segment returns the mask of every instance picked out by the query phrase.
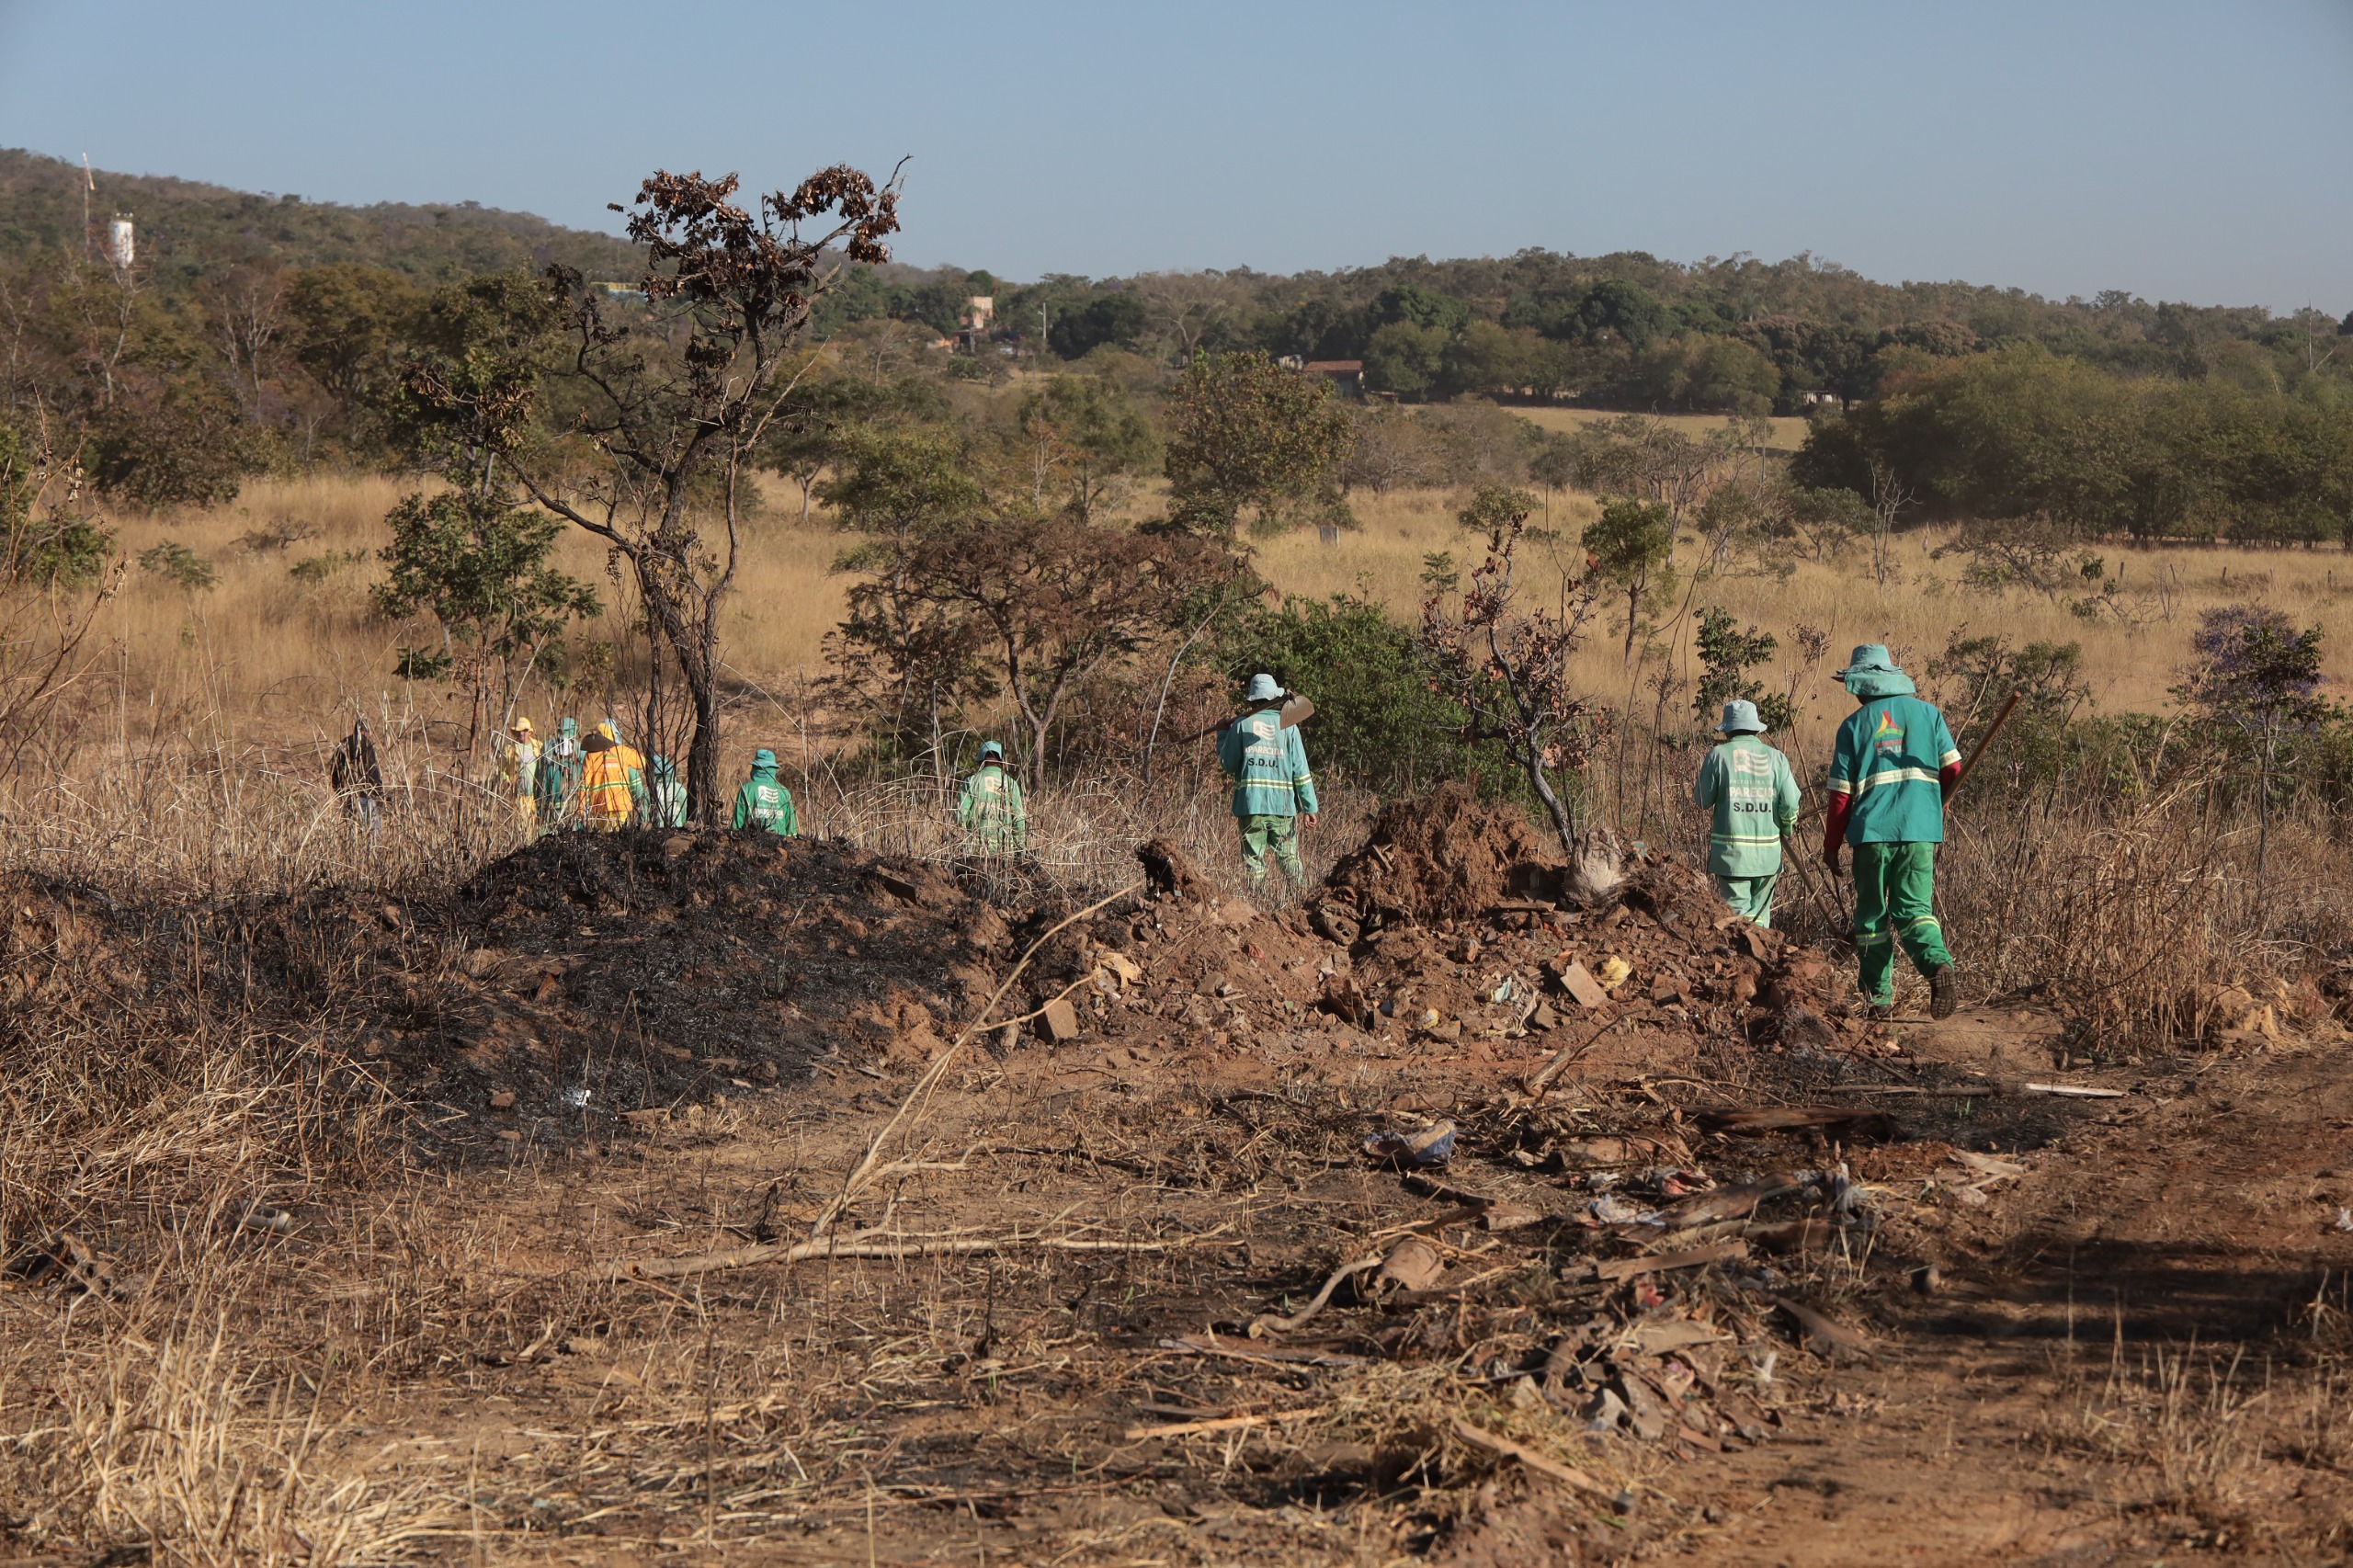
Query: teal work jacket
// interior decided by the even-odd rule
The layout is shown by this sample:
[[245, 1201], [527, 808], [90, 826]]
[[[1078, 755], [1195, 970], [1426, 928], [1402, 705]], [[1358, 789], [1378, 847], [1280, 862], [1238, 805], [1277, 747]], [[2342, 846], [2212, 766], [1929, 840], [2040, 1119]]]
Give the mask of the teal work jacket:
[[1026, 849], [1026, 807], [1021, 786], [999, 765], [993, 763], [979, 768], [968, 779], [957, 806], [957, 821], [983, 849], [997, 852]]
[[733, 816], [733, 826], [738, 829], [756, 824], [773, 834], [789, 836], [796, 835], [797, 825], [795, 808], [789, 790], [778, 780], [773, 769], [756, 768], [739, 790]]
[[1785, 756], [1756, 734], [1741, 734], [1712, 748], [1704, 760], [1692, 793], [1695, 804], [1711, 811], [1709, 869], [1714, 875], [1736, 879], [1778, 874], [1782, 865], [1782, 838], [1795, 826], [1802, 794]]
[[1836, 735], [1828, 791], [1853, 797], [1846, 835], [1847, 844], [1942, 842], [1945, 828], [1939, 772], [1961, 760], [1940, 710], [1915, 696], [1909, 677], [1893, 672], [1873, 676], [1859, 693], [1868, 699], [1843, 722]]
[[1219, 758], [1223, 770], [1236, 780], [1231, 808], [1235, 816], [1290, 816], [1318, 812], [1316, 792], [1298, 729], [1281, 727], [1279, 707], [1271, 707], [1240, 717], [1218, 737]]

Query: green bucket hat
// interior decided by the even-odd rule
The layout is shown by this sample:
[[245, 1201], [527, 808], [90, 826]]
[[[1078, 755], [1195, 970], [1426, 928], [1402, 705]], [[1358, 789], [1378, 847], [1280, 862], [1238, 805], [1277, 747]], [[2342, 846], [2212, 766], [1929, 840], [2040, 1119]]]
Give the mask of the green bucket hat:
[[756, 769], [774, 769], [779, 766], [776, 755], [770, 748], [761, 748], [756, 750], [752, 760], [752, 767]]
[[1734, 699], [1724, 705], [1722, 721], [1717, 728], [1719, 733], [1727, 734], [1742, 733], [1760, 734], [1767, 733], [1767, 727], [1761, 720], [1754, 701]]
[[1895, 665], [1886, 645], [1881, 644], [1856, 645], [1853, 650], [1847, 666], [1836, 673], [1836, 677], [1843, 681], [1857, 675], [1902, 673]]

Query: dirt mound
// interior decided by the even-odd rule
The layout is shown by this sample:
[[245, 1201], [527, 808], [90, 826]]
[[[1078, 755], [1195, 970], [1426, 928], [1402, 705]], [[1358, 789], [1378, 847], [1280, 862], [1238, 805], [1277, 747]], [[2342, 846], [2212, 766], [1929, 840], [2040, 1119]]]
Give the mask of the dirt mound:
[[[1614, 1021], [1676, 1038], [1742, 1040], [1761, 1047], [1792, 1047], [1829, 1053], [1864, 1053], [1875, 1050], [1860, 1018], [1840, 998], [1840, 976], [1827, 960], [1732, 916], [1703, 878], [1677, 864], [1639, 860], [1630, 869], [1618, 903], [1598, 913], [1559, 909], [1534, 899], [1504, 900], [1481, 918], [1425, 926], [1389, 915], [1350, 946], [1349, 960], [1325, 982], [1325, 1008], [1375, 1034], [1390, 1028], [1443, 1042], [1495, 1040]], [[1319, 909], [1319, 924], [1345, 926]]]
[[1482, 802], [1463, 785], [1449, 783], [1420, 798], [1390, 803], [1379, 817], [1366, 844], [1336, 863], [1316, 904], [1336, 940], [1348, 940], [1385, 921], [1433, 925], [1477, 918], [1500, 901], [1548, 889], [1557, 892], [1563, 866], [1558, 847], [1515, 805]]
[[447, 911], [461, 1000], [440, 1023], [439, 1040], [480, 1073], [504, 1073], [511, 1087], [554, 1101], [567, 1089], [587, 1088], [592, 1105], [626, 1108], [666, 1105], [688, 1095], [798, 1078], [822, 1060], [866, 1068], [928, 1036], [985, 985], [971, 900], [930, 868], [892, 862], [831, 842], [744, 833], [651, 833], [552, 835], [498, 861], [460, 892]]
[[825, 1062], [881, 1077], [892, 1059], [926, 1059], [946, 1020], [969, 1010], [993, 983], [985, 958], [1006, 926], [938, 871], [826, 842], [750, 834], [553, 835], [504, 858], [445, 898], [395, 898], [348, 888], [198, 905], [119, 903], [94, 891], [12, 881], [0, 935], [0, 996], [104, 1017], [131, 1006], [191, 1030], [209, 1021], [320, 1040], [351, 1054], [408, 1102], [608, 1122], [615, 1115], [801, 1077]]
[[[1278, 1085], [1348, 1082], [1376, 1062], [1408, 1057], [1499, 1085], [1554, 1048], [1609, 1024], [1615, 1044], [1606, 1051], [1664, 1063], [1708, 1042], [1846, 1058], [1881, 1049], [1843, 994], [1842, 975], [1822, 957], [1731, 915], [1708, 881], [1687, 867], [1638, 855], [1625, 869], [1616, 903], [1594, 911], [1562, 907], [1557, 862], [1541, 858], [1542, 839], [1517, 811], [1481, 805], [1457, 786], [1392, 807], [1366, 846], [1344, 860], [1328, 888], [1305, 909], [1271, 914], [1240, 899], [1214, 900], [1172, 853], [1158, 892], [1054, 937], [1000, 1014], [1041, 1013], [1024, 1028], [1075, 1071], [1127, 1075], [1163, 1066], [1205, 1082]], [[985, 956], [1002, 968], [1059, 916], [1043, 909], [1008, 928], [984, 910], [975, 929], [994, 928]]]

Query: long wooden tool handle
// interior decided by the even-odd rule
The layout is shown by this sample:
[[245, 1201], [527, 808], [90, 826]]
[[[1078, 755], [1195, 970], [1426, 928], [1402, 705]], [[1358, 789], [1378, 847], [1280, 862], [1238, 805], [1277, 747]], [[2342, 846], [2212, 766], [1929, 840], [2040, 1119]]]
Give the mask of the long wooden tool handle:
[[1785, 863], [1795, 863], [1803, 884], [1831, 926], [1834, 934], [1852, 931], [1852, 918], [1847, 912], [1843, 899], [1825, 900], [1794, 840], [1785, 836], [1783, 841]]
[[1992, 741], [2010, 717], [2020, 699], [2021, 693], [2014, 690], [2009, 696], [1995, 720], [1974, 747], [1963, 765], [1953, 787], [1955, 792], [1973, 771]]

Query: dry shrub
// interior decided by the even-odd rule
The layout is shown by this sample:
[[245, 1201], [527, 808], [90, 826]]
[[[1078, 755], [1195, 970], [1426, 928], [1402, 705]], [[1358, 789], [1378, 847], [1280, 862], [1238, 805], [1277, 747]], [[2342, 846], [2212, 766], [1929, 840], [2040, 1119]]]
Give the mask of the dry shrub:
[[[363, 1189], [381, 1172], [392, 1107], [317, 1028], [238, 1018], [239, 976], [209, 971], [196, 920], [153, 898], [153, 891], [271, 882], [290, 869], [253, 847], [284, 842], [285, 814], [224, 825], [211, 846], [177, 808], [204, 799], [192, 770], [150, 780], [153, 816], [126, 812], [111, 787], [76, 797], [62, 784], [45, 792], [51, 810], [11, 841], [14, 873], [0, 878], [0, 948], [8, 958], [0, 1038], [0, 1254], [12, 1273], [38, 1275], [44, 1261], [87, 1256], [96, 1269], [0, 1298], [0, 1520], [42, 1547], [145, 1544], [156, 1562], [370, 1562], [392, 1556], [417, 1510], [324, 1459], [332, 1426], [320, 1368], [263, 1369], [270, 1315], [262, 1302], [227, 1300], [224, 1285], [267, 1233], [240, 1229], [248, 1215], [306, 1202], [325, 1188]], [[104, 872], [106, 886], [68, 886], [43, 872]]]
[[9, 1031], [0, 1037], [0, 1073], [6, 1084], [7, 1114], [0, 1119], [0, 1256], [51, 1228], [99, 1221], [115, 1209], [185, 1206], [199, 1212], [257, 1201], [290, 1202], [337, 1176], [362, 1176], [376, 1165], [390, 1111], [369, 1080], [316, 1043], [256, 1033], [233, 1039], [208, 1028], [182, 1033], [155, 1019], [148, 1028]]
[[378, 1168], [387, 1108], [367, 1082], [337, 1065], [313, 1041], [173, 1028], [170, 1002], [125, 1027], [13, 1028], [0, 1040], [8, 1113], [0, 1119], [0, 1255], [14, 1267], [90, 1245], [104, 1280], [54, 1280], [6, 1299], [0, 1337], [0, 1515], [17, 1535], [47, 1547], [143, 1544], [161, 1563], [365, 1563], [390, 1560], [426, 1515], [422, 1495], [384, 1490], [328, 1452], [339, 1423], [326, 1392], [335, 1369], [271, 1349], [281, 1313], [273, 1301], [231, 1300], [231, 1279], [257, 1290], [269, 1233], [242, 1223], [318, 1196], [322, 1187], [362, 1188]]
[[2261, 970], [2264, 954], [2234, 905], [2229, 837], [2203, 810], [2200, 792], [2187, 787], [2119, 808], [2112, 815], [2090, 807], [1983, 812], [1959, 817], [1939, 868], [1939, 897], [1963, 960], [1987, 991], [2042, 995], [2072, 1019], [2084, 1044], [2099, 1048], [2167, 1044], [2202, 1027], [2204, 1001], [2219, 987], [2248, 979]]
[[393, 890], [445, 888], [521, 841], [513, 809], [492, 787], [466, 781], [424, 739], [419, 727], [386, 722], [376, 733], [387, 786], [380, 826], [363, 827], [328, 787], [325, 745], [293, 755], [186, 744], [114, 744], [67, 774], [20, 784], [9, 812], [14, 829], [0, 850], [0, 867], [101, 887], [119, 897], [216, 900], [333, 885]]
[[2353, 1377], [2339, 1359], [2325, 1358], [2315, 1367], [2254, 1367], [2241, 1352], [2225, 1356], [2195, 1346], [2152, 1349], [2138, 1365], [2126, 1365], [2120, 1351], [2100, 1384], [2080, 1388], [2070, 1412], [2048, 1436], [2062, 1446], [2124, 1467], [2125, 1480], [2114, 1492], [2119, 1505], [2170, 1526], [2173, 1534], [2209, 1550], [2245, 1552], [2293, 1542], [2310, 1547], [2340, 1542], [2353, 1517], [2340, 1489], [2313, 1483], [2314, 1473], [2342, 1475], [2353, 1453]]

